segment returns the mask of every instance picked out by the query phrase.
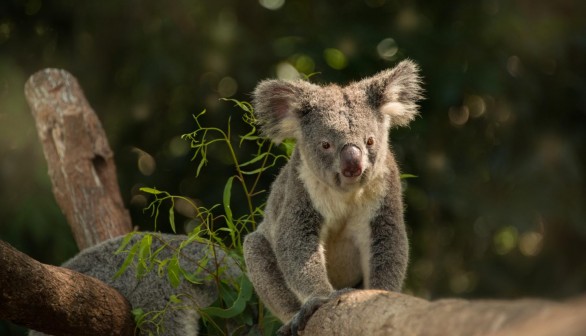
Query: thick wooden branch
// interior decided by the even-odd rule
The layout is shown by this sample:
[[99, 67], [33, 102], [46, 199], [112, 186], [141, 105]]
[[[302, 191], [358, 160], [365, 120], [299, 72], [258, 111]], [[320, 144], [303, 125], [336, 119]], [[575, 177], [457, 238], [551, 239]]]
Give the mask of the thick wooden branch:
[[487, 300], [460, 300], [452, 299], [429, 301], [402, 294], [382, 291], [365, 290], [347, 293], [336, 300], [329, 302], [318, 310], [309, 321], [303, 335], [383, 335], [387, 336], [400, 335], [436, 336], [448, 335], [452, 336], [491, 335], [498, 336], [539, 336], [553, 335], [577, 336], [586, 334], [586, 298], [569, 303], [558, 303], [532, 299], [507, 301]]
[[105, 240], [128, 233], [132, 228], [130, 217], [121, 199], [113, 156], [103, 129], [95, 113], [89, 105], [76, 79], [65, 70], [45, 69], [31, 76], [25, 85], [25, 94], [35, 120], [38, 133], [48, 165], [48, 170], [53, 186], [53, 193], [71, 228], [78, 247], [84, 249]]
[[134, 335], [134, 324], [130, 304], [119, 292], [95, 278], [64, 268], [42, 264], [13, 248], [7, 243], [0, 241], [0, 294], [0, 319], [9, 320], [21, 325], [53, 335]]

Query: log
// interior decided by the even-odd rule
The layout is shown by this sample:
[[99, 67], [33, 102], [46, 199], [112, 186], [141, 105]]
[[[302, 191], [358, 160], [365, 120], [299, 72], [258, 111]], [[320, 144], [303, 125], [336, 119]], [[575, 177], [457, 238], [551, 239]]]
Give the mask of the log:
[[120, 195], [113, 155], [100, 122], [95, 113], [88, 103], [76, 79], [66, 71], [55, 69], [45, 69], [31, 76], [25, 85], [25, 95], [35, 120], [37, 130], [48, 166], [48, 171], [52, 182], [54, 195], [72, 230], [74, 238], [80, 250], [87, 248], [107, 239], [126, 234], [132, 230], [131, 220]]
[[391, 336], [398, 335], [439, 336], [444, 335], [459, 336], [485, 335], [504, 336], [541, 336], [552, 335], [577, 336], [586, 334], [586, 297], [572, 302], [564, 303], [532, 299], [508, 300], [471, 300], [449, 299], [429, 301], [398, 293], [375, 290], [357, 290], [345, 294], [323, 305], [310, 319], [302, 335], [380, 335]]
[[0, 318], [52, 335], [97, 335], [133, 335], [135, 326], [131, 312], [131, 307], [126, 298], [113, 288], [94, 278], [65, 268], [42, 264], [13, 248], [7, 243], [0, 241], [0, 289]]

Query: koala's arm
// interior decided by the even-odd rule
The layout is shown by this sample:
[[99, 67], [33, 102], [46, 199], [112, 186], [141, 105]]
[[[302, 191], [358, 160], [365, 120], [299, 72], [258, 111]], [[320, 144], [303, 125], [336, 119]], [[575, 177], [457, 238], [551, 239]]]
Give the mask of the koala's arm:
[[405, 277], [408, 263], [409, 248], [407, 236], [403, 218], [403, 206], [400, 181], [398, 169], [394, 160], [389, 163], [391, 169], [391, 173], [388, 179], [389, 188], [384, 200], [370, 224], [371, 234], [371, 245], [370, 276], [366, 288], [400, 291]]
[[294, 188], [296, 192], [291, 194], [295, 195], [295, 202], [283, 202], [287, 208], [280, 217], [275, 237], [275, 246], [280, 247], [275, 250], [277, 261], [289, 288], [293, 291], [302, 303], [313, 297], [327, 297], [334, 290], [328, 279], [324, 251], [319, 239], [319, 235], [322, 218], [312, 205], [309, 197], [299, 182], [296, 186], [292, 186], [293, 183], [289, 183], [288, 188]]

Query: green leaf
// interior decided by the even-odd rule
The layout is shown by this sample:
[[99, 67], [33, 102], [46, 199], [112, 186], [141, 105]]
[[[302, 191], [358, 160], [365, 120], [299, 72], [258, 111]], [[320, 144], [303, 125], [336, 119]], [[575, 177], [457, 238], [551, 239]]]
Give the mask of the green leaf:
[[114, 274], [113, 278], [115, 279], [120, 277], [126, 270], [134, 260], [136, 254], [139, 248], [139, 244], [135, 244], [131, 249], [128, 254], [119, 270]]
[[153, 253], [152, 251], [151, 258], [157, 257], [156, 256], [166, 248], [169, 247], [165, 244], [162, 244], [161, 246], [157, 248]]
[[240, 290], [238, 296], [236, 300], [232, 306], [226, 309], [215, 307], [211, 307], [203, 308], [202, 310], [205, 314], [222, 318], [231, 318], [237, 316], [243, 312], [246, 307], [246, 303], [251, 299], [252, 295], [252, 285], [248, 279], [244, 276], [240, 276]]
[[160, 260], [159, 265], [157, 271], [157, 275], [160, 277], [162, 277], [164, 273], [163, 273], [166, 268], [167, 264], [169, 263], [170, 259], [166, 259], [161, 261]]
[[281, 145], [285, 150], [287, 157], [289, 157], [291, 156], [296, 144], [295, 140], [291, 139], [285, 139], [281, 144]]
[[220, 98], [220, 100], [233, 102], [234, 103], [243, 110], [247, 112], [252, 112], [252, 105], [249, 103], [244, 101], [240, 101], [235, 99], [229, 98]]
[[191, 273], [182, 270], [182, 275], [185, 280], [193, 284], [198, 285], [203, 283], [203, 282], [199, 276], [197, 275], [199, 274]]
[[204, 158], [201, 159], [196, 171], [196, 177], [199, 177], [200, 172], [203, 167], [203, 166], [207, 164], [207, 160]]
[[[245, 135], [241, 135], [240, 138], [242, 140], [248, 140], [253, 141], [261, 139], [265, 139], [263, 137], [256, 135], [255, 136], [256, 130], [257, 129], [254, 129]], [[242, 141], [240, 141], [240, 144], [242, 144]]]
[[144, 310], [141, 308], [134, 308], [131, 312], [134, 317], [135, 322], [138, 324], [143, 318], [145, 314]]
[[158, 190], [154, 188], [145, 187], [141, 187], [139, 190], [146, 193], [154, 195], [157, 195], [163, 193], [163, 192]]
[[173, 303], [177, 304], [182, 303], [182, 300], [181, 299], [176, 296], [178, 295], [171, 295], [170, 297], [170, 301]]
[[144, 235], [140, 242], [139, 257], [139, 258], [144, 259], [150, 259], [152, 240], [152, 235], [148, 234], [144, 234]]
[[122, 242], [120, 246], [115, 252], [115, 254], [119, 254], [123, 252], [125, 248], [130, 242], [136, 233], [137, 232], [133, 232], [126, 234], [126, 235]]
[[257, 135], [257, 131], [253, 124], [251, 124], [251, 129], [246, 135], [242, 136], [240, 136], [240, 141], [239, 145], [242, 146], [243, 141], [247, 140], [248, 141], [255, 141], [263, 138]]
[[176, 233], [175, 219], [174, 212], [174, 202], [172, 199], [172, 204], [169, 210], [169, 221], [171, 228], [174, 233]]
[[270, 166], [262, 167], [253, 170], [247, 171], [240, 171], [245, 175], [254, 175], [263, 172], [268, 169], [272, 167], [274, 165], [268, 165]]
[[196, 226], [188, 236], [187, 239], [183, 240], [180, 245], [179, 248], [180, 250], [184, 248], [190, 244], [194, 242], [207, 242], [206, 238], [200, 237], [201, 231], [201, 226]]
[[145, 234], [138, 245], [139, 245], [138, 255], [137, 274], [139, 278], [143, 276], [148, 272], [149, 268], [151, 254], [152, 236], [149, 234]]
[[246, 162], [239, 165], [241, 167], [247, 166], [255, 163], [262, 160], [267, 157], [271, 153], [265, 152], [256, 156], [252, 159]]
[[180, 267], [179, 263], [177, 259], [171, 259], [167, 267], [167, 277], [173, 288], [177, 288], [179, 286], [180, 282]]
[[230, 204], [231, 195], [231, 191], [234, 178], [234, 176], [231, 176], [228, 180], [225, 186], [223, 194], [223, 203], [224, 209], [226, 216], [227, 222], [232, 223], [233, 217]]
[[406, 179], [413, 178], [417, 178], [418, 176], [411, 174], [401, 174], [400, 177], [400, 179]]

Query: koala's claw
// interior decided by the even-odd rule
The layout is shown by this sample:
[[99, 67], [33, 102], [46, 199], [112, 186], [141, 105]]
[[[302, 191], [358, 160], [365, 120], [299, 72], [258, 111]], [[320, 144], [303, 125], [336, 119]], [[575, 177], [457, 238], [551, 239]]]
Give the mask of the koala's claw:
[[293, 317], [291, 321], [280, 328], [277, 333], [280, 336], [297, 336], [299, 331], [303, 331], [308, 321], [315, 312], [325, 303], [330, 299], [328, 298], [313, 298], [308, 300]]
[[351, 288], [346, 288], [333, 292], [328, 298], [313, 298], [307, 301], [294, 316], [291, 321], [283, 326], [277, 331], [277, 335], [282, 336], [297, 336], [299, 331], [303, 331], [307, 323], [312, 316], [322, 305], [331, 300], [337, 298], [343, 294], [351, 291], [356, 290]]

